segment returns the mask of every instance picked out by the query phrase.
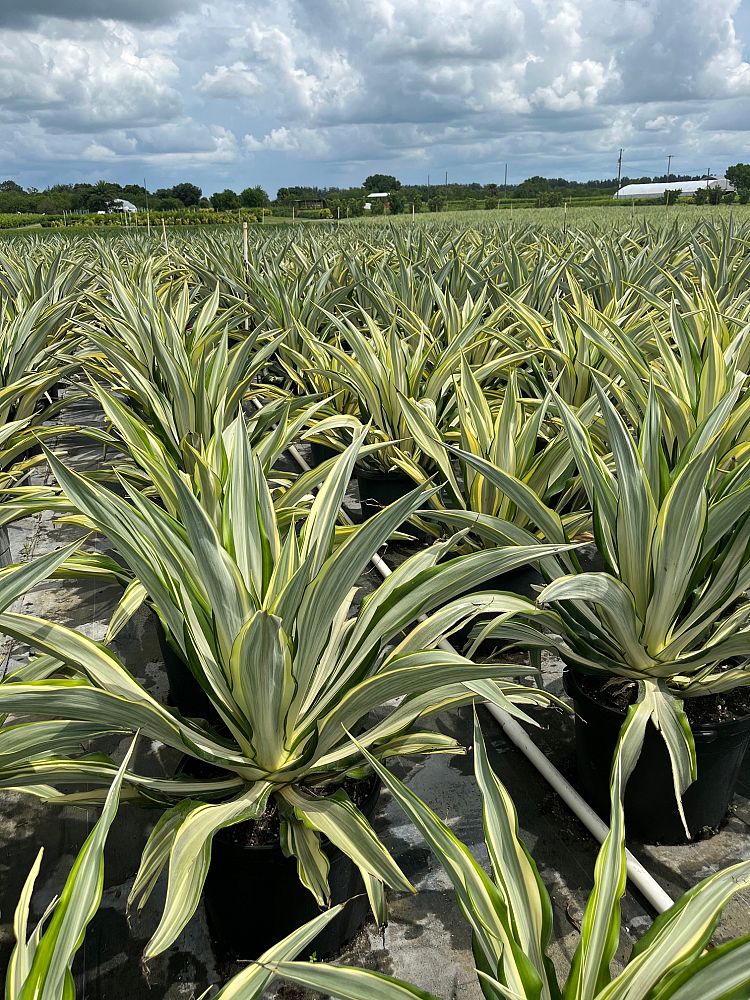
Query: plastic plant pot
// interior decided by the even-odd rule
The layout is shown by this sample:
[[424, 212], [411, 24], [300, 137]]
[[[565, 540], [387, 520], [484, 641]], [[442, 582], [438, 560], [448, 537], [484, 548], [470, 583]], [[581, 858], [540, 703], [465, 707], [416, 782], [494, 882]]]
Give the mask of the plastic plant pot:
[[[750, 738], [750, 716], [713, 724], [700, 723], [693, 726], [697, 763], [697, 779], [683, 795], [683, 807], [691, 836], [710, 834], [720, 826], [728, 810]], [[662, 735], [649, 723], [639, 760], [628, 784], [625, 797], [625, 814], [629, 837], [644, 843], [686, 843], [687, 839], [678, 813], [669, 758]], [[606, 819], [609, 809], [609, 780], [611, 763], [618, 735], [625, 718], [624, 712], [600, 702], [581, 686], [580, 676], [575, 670], [567, 669], [564, 674], [564, 684], [575, 708], [575, 745], [578, 780], [581, 791], [592, 807]]]

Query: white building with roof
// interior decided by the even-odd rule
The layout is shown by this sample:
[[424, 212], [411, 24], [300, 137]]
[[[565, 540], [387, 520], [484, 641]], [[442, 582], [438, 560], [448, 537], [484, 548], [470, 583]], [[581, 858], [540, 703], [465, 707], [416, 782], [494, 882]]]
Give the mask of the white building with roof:
[[698, 180], [667, 182], [641, 183], [628, 184], [619, 189], [612, 197], [616, 199], [661, 199], [666, 191], [679, 191], [684, 195], [693, 195], [699, 188], [720, 188], [724, 191], [733, 192], [735, 189], [726, 177], [709, 177]]
[[138, 211], [136, 206], [131, 202], [127, 200], [115, 197], [109, 205], [109, 210], [114, 212], [135, 213]]

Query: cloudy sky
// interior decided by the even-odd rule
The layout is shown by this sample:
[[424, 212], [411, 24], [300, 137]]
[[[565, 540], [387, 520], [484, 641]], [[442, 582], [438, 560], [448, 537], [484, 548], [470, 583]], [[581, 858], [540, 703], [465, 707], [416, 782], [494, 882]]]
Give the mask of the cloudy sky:
[[423, 0], [110, 0], [0, 0], [0, 175], [40, 188], [57, 181], [112, 179], [156, 187], [191, 179], [206, 191], [260, 183], [273, 195], [278, 186], [299, 183], [358, 185], [370, 171], [394, 173], [406, 182], [441, 178], [501, 182], [506, 161], [511, 182], [535, 173], [582, 178], [615, 175], [618, 147], [625, 147], [624, 172], [634, 175], [664, 171], [669, 152], [676, 172], [699, 172], [750, 159], [750, 0]]

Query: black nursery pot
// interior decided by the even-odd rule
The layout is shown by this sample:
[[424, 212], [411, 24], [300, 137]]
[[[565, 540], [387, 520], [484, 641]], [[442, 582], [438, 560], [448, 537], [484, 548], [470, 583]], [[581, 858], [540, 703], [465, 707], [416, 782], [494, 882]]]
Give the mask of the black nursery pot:
[[[693, 727], [697, 762], [697, 779], [683, 795], [683, 807], [691, 836], [717, 828], [727, 813], [750, 738], [750, 715], [740, 719], [713, 724], [701, 724]], [[687, 839], [678, 813], [669, 758], [662, 735], [649, 723], [640, 757], [627, 785], [624, 802], [626, 829], [629, 837], [645, 843], [685, 843]], [[598, 813], [605, 817], [609, 815], [609, 775], [618, 735], [625, 718], [625, 713], [599, 702], [583, 689], [576, 671], [566, 668], [563, 685], [573, 701], [575, 712], [575, 740], [578, 781], [584, 796]]]
[[[414, 490], [418, 484], [404, 473], [395, 471], [384, 472], [362, 469], [355, 466], [355, 476], [358, 486], [362, 521], [368, 520], [382, 509]], [[432, 542], [436, 540], [425, 531], [408, 522], [404, 522], [399, 529], [411, 535], [421, 543]]]
[[329, 459], [336, 457], [342, 453], [330, 447], [316, 442], [310, 442], [310, 448], [311, 466], [316, 467], [322, 464]]
[[157, 636], [168, 682], [168, 703], [174, 707], [184, 716], [190, 718], [201, 718], [212, 722], [218, 717], [215, 708], [191, 672], [189, 667], [167, 637], [160, 620], [156, 617]]
[[[209, 929], [218, 951], [225, 958], [255, 959], [264, 951], [321, 912], [315, 899], [299, 880], [296, 859], [285, 857], [279, 844], [255, 846], [238, 843], [235, 838], [238, 826], [221, 831], [214, 837], [210, 866], [205, 886], [204, 896]], [[330, 863], [329, 881], [333, 906], [357, 896], [310, 944], [298, 957], [304, 959], [311, 957], [323, 958], [337, 953], [359, 930], [367, 918], [370, 908], [359, 871], [350, 859], [323, 838], [322, 845]], [[381, 786], [380, 780], [373, 778], [371, 788], [359, 809], [370, 820], [374, 814]]]
[[417, 487], [413, 480], [403, 472], [395, 471], [384, 472], [360, 468], [355, 466], [355, 475], [358, 485], [362, 516], [362, 520], [367, 520], [384, 507], [394, 502], [413, 490]]

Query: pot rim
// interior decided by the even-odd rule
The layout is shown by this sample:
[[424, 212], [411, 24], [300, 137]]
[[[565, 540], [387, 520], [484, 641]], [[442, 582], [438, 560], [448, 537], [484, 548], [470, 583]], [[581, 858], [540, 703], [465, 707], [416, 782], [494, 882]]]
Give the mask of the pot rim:
[[[233, 827], [219, 829], [214, 836], [214, 842], [219, 841], [224, 848], [230, 848], [238, 851], [257, 852], [281, 855], [286, 860], [287, 856], [283, 854], [280, 840], [263, 844], [242, 844], [226, 839], [226, 832]], [[368, 819], [374, 812], [382, 787], [382, 780], [374, 773], [358, 780], [368, 780], [372, 782], [372, 787], [361, 804], [358, 808]], [[323, 847], [330, 845], [333, 852], [345, 853], [333, 845], [323, 835], [322, 840]]]
[[[597, 710], [616, 717], [621, 720], [625, 720], [626, 712], [598, 701], [582, 688], [577, 675], [594, 676], [586, 673], [566, 664], [563, 673], [563, 682], [566, 692], [574, 701], [578, 700], [594, 706]], [[746, 730], [750, 731], [750, 714], [738, 718], [712, 723], [701, 723], [697, 725], [691, 725], [692, 736], [713, 736], [719, 732], [725, 735], [732, 735]]]
[[385, 471], [368, 469], [355, 464], [354, 469], [354, 474], [356, 478], [375, 480], [404, 481], [412, 484], [415, 489], [418, 485], [411, 477], [400, 469], [391, 470]]

